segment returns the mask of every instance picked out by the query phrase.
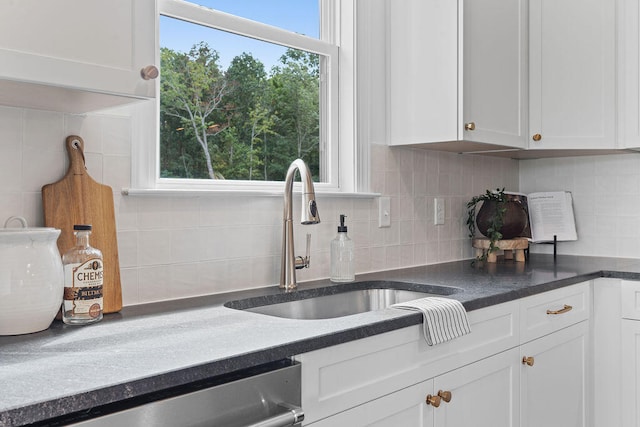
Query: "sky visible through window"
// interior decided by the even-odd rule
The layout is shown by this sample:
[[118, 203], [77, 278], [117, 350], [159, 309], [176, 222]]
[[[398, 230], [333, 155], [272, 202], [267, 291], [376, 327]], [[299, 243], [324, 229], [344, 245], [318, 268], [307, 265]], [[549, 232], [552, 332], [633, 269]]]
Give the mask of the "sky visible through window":
[[[225, 69], [234, 57], [243, 52], [247, 52], [260, 59], [265, 65], [266, 70], [277, 64], [279, 59], [286, 50], [284, 47], [224, 32], [166, 17], [160, 16], [160, 46], [169, 48], [175, 51], [188, 52], [193, 45], [201, 41], [205, 41], [220, 54], [220, 65]], [[319, 38], [319, 7], [318, 0], [194, 0], [191, 2], [216, 10], [278, 27], [315, 38]]]

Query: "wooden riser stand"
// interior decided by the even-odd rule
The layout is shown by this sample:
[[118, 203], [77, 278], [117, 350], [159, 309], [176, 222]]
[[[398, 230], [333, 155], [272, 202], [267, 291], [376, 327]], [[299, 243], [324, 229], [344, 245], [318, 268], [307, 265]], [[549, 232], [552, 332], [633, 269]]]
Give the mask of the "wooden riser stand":
[[[521, 237], [512, 239], [495, 241], [495, 246], [499, 249], [504, 251], [504, 257], [508, 260], [515, 259], [515, 262], [525, 262], [525, 250], [527, 250], [529, 246], [529, 242], [527, 238]], [[471, 243], [475, 249], [476, 257], [482, 257], [489, 250], [490, 242], [489, 238], [474, 238]], [[486, 261], [490, 263], [495, 263], [497, 260], [497, 252], [493, 252], [486, 255]]]

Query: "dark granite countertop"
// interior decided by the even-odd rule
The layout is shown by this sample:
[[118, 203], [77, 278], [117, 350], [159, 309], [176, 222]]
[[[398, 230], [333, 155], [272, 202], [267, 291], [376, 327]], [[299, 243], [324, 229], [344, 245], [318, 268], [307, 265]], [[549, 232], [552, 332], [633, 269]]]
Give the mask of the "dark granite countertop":
[[[332, 319], [298, 320], [272, 317], [224, 307], [224, 302], [252, 297], [269, 298], [283, 293], [274, 286], [260, 289], [136, 306], [125, 307], [120, 313], [106, 315], [101, 323], [85, 327], [71, 327], [57, 321], [47, 330], [39, 333], [12, 337], [0, 337], [0, 426], [24, 425], [103, 405], [135, 398], [171, 388], [227, 374], [321, 348], [421, 323], [421, 314], [392, 308]], [[574, 256], [557, 256], [532, 254], [525, 264], [506, 261], [477, 267], [463, 261], [359, 275], [357, 281], [385, 280], [458, 287], [462, 291], [448, 296], [461, 301], [469, 311], [600, 277], [640, 280], [640, 260]], [[327, 280], [299, 284], [299, 290], [311, 290], [334, 285]]]

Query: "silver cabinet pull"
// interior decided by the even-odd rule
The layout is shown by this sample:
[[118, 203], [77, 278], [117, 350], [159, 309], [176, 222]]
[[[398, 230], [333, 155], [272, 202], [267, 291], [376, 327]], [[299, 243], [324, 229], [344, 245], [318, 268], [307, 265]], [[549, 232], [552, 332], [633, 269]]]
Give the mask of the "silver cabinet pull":
[[[288, 412], [278, 415], [269, 418], [246, 426], [247, 427], [282, 427], [293, 426], [300, 423], [304, 420], [304, 413], [301, 408], [287, 405]], [[281, 406], [285, 405], [278, 405]]]

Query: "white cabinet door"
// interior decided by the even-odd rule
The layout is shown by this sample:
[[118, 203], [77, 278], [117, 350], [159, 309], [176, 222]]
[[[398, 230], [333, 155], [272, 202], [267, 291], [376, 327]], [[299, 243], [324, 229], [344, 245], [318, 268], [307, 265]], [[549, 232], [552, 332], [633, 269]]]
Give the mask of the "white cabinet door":
[[619, 0], [618, 23], [618, 93], [618, 139], [620, 148], [640, 148], [640, 8], [637, 0]]
[[523, 0], [464, 0], [462, 11], [463, 54], [461, 60], [463, 64], [463, 77], [462, 92], [464, 140], [524, 148], [526, 144], [528, 129], [527, 30], [527, 2]]
[[[471, 150], [492, 149], [506, 147], [522, 148], [527, 144], [526, 13], [524, 1], [492, 0], [453, 1], [447, 0], [404, 0], [400, 2], [387, 1], [387, 116], [389, 145], [404, 145], [436, 143], [462, 140], [487, 144], [492, 146], [471, 145]], [[474, 122], [475, 131], [464, 131], [463, 119], [469, 123]]]
[[615, 148], [615, 113], [616, 109], [615, 78], [615, 16], [616, 2], [612, 0], [530, 0], [530, 45], [529, 68], [530, 98], [529, 149], [586, 149]]
[[155, 81], [142, 78], [141, 71], [145, 66], [155, 65], [155, 34], [156, 10], [154, 0], [52, 0], [48, 1], [32, 0], [0, 1], [0, 100], [1, 104], [73, 112], [83, 112], [127, 102], [127, 98], [149, 98], [155, 95]]
[[415, 144], [458, 140], [458, 79], [457, 64], [458, 27], [457, 0], [403, 0], [402, 2], [386, 1], [388, 38], [387, 55], [387, 101], [388, 145]]
[[621, 426], [621, 401], [628, 397], [626, 393], [621, 396], [619, 392], [612, 393], [611, 390], [620, 390], [623, 372], [627, 374], [628, 370], [622, 368], [621, 359], [621, 331], [622, 327], [621, 312], [621, 279], [599, 278], [594, 280], [593, 294], [592, 339], [592, 353], [593, 379], [590, 388], [591, 407], [592, 426], [596, 427], [605, 426]]
[[397, 427], [401, 426], [414, 427], [433, 427], [433, 417], [434, 407], [426, 404], [426, 396], [432, 392], [433, 381], [429, 380], [404, 389], [330, 417], [311, 424], [315, 427], [340, 427], [344, 426], [355, 427]]
[[[387, 395], [312, 424], [315, 427], [343, 426], [358, 427], [362, 426], [391, 427], [405, 426], [410, 427], [514, 427], [518, 427], [519, 405], [518, 395], [519, 385], [519, 372], [518, 349], [514, 348], [431, 379]], [[447, 402], [438, 396], [438, 392], [451, 392], [451, 400]], [[438, 400], [436, 406], [425, 403], [429, 397]]]
[[[577, 324], [542, 337], [521, 346], [521, 361], [523, 362], [521, 370], [521, 427], [588, 427], [587, 389], [589, 347], [588, 346], [589, 322], [584, 321]], [[530, 360], [532, 365], [525, 364], [524, 360]]]
[[640, 423], [640, 321], [636, 320], [626, 320], [622, 320], [621, 345], [622, 356], [621, 359], [622, 372], [621, 403], [621, 411], [622, 427], [637, 427]]
[[435, 378], [434, 383], [434, 390], [436, 394], [440, 390], [451, 392], [451, 402], [442, 401], [439, 407], [434, 410], [434, 426], [439, 427], [517, 427], [519, 422], [519, 398], [520, 376], [519, 350], [515, 348], [453, 371]]

